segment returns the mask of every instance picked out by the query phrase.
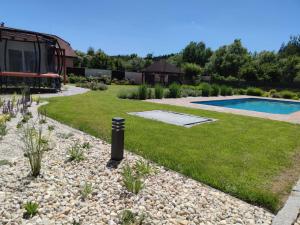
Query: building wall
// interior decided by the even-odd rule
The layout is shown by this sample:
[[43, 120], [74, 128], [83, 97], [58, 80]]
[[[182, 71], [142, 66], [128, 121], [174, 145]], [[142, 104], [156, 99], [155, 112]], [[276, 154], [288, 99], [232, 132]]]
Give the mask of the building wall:
[[65, 59], [66, 64], [66, 68], [73, 68], [74, 66], [74, 58], [70, 57], [66, 57], [66, 61]]
[[0, 41], [0, 71], [3, 71], [4, 69], [4, 56], [3, 58], [4, 54], [4, 41], [2, 41], [4, 40]]
[[110, 70], [95, 69], [85, 68], [85, 76], [88, 77], [97, 77], [106, 75], [107, 76], [111, 77], [112, 71]]
[[142, 84], [142, 73], [134, 72], [125, 72], [125, 79], [132, 80], [133, 80], [135, 84]]

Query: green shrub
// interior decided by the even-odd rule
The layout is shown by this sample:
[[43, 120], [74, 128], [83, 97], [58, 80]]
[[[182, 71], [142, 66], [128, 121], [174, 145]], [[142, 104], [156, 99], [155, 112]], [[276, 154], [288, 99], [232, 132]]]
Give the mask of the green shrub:
[[81, 196], [83, 200], [87, 199], [88, 197], [92, 192], [93, 188], [92, 189], [92, 184], [85, 182], [85, 183], [80, 191]]
[[219, 96], [220, 92], [220, 88], [219, 85], [214, 84], [212, 85], [211, 86], [211, 96]]
[[140, 177], [141, 176], [136, 175], [132, 169], [129, 165], [125, 165], [122, 172], [123, 183], [126, 188], [129, 192], [131, 192], [135, 194], [139, 193], [139, 192], [143, 187], [143, 182]]
[[23, 144], [24, 154], [29, 161], [32, 176], [36, 177], [40, 174], [42, 159], [43, 154], [46, 149], [48, 149], [48, 141], [45, 142], [46, 138], [42, 136], [42, 131], [41, 127], [38, 131], [33, 127], [26, 126], [23, 131], [22, 136], [22, 140]]
[[0, 122], [0, 141], [7, 133], [7, 127], [5, 123], [6, 122]]
[[227, 92], [228, 87], [224, 85], [223, 84], [220, 88], [220, 94], [223, 96], [227, 96], [228, 90]]
[[262, 96], [264, 95], [264, 91], [262, 89], [258, 88], [256, 88], [250, 87], [249, 89], [248, 87], [246, 94], [252, 96]]
[[163, 97], [164, 92], [164, 88], [159, 84], [156, 84], [155, 87], [155, 99], [162, 99]]
[[37, 203], [33, 202], [26, 202], [28, 203], [24, 204], [24, 208], [26, 212], [24, 213], [23, 218], [28, 219], [34, 216], [38, 213], [38, 207], [39, 207]]
[[138, 88], [138, 97], [140, 100], [144, 100], [147, 99], [148, 92], [147, 87], [146, 85], [140, 85]]
[[149, 163], [142, 160], [140, 160], [136, 162], [134, 167], [137, 173], [137, 175], [141, 176], [143, 177], [148, 175], [152, 173], [153, 170], [150, 164]]
[[0, 160], [0, 166], [8, 165], [12, 165], [12, 163], [7, 160]]
[[293, 99], [297, 97], [297, 95], [293, 92], [286, 90], [282, 91], [281, 90], [280, 94], [282, 98], [289, 99]]
[[84, 154], [83, 150], [77, 141], [68, 151], [69, 159], [69, 161], [74, 161], [78, 162], [84, 160]]
[[87, 81], [86, 77], [82, 76], [77, 76], [73, 74], [69, 74], [68, 77], [68, 79], [69, 83], [73, 83], [71, 84], [78, 83], [83, 83]]
[[90, 142], [87, 141], [82, 144], [82, 148], [86, 149], [90, 149], [91, 147], [91, 146]]
[[55, 126], [53, 125], [48, 125], [48, 131], [50, 131], [50, 132], [54, 130], [55, 128]]
[[143, 213], [140, 217], [137, 213], [134, 213], [130, 210], [124, 210], [121, 215], [120, 221], [121, 223], [121, 225], [142, 225], [144, 220], [145, 220], [145, 216]]
[[139, 94], [137, 89], [123, 89], [119, 91], [118, 94], [118, 98], [125, 99], [137, 99], [139, 98]]
[[176, 83], [172, 83], [169, 87], [169, 96], [167, 97], [172, 98], [180, 98], [181, 96], [181, 90], [180, 85]]
[[209, 83], [204, 83], [201, 85], [202, 95], [202, 96], [209, 97], [211, 94], [212, 89], [211, 91], [211, 85], [207, 84]]
[[233, 95], [233, 88], [229, 87], [228, 87], [226, 91], [226, 95], [229, 96]]
[[152, 88], [148, 88], [147, 91], [147, 99], [151, 99], [155, 98], [155, 94], [153, 89]]

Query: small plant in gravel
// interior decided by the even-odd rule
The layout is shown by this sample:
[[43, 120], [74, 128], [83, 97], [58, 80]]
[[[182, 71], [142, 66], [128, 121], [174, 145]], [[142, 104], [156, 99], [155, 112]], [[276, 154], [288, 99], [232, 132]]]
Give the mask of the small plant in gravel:
[[84, 154], [83, 150], [81, 146], [77, 141], [68, 151], [69, 159], [69, 161], [74, 161], [78, 162], [84, 160]]
[[92, 189], [92, 184], [85, 182], [85, 183], [82, 188], [80, 192], [81, 196], [83, 200], [87, 199], [92, 192], [93, 188]]
[[48, 125], [48, 131], [50, 131], [50, 132], [54, 130], [55, 128], [55, 126], [53, 125]]
[[32, 116], [31, 112], [27, 112], [25, 113], [24, 113], [21, 121], [23, 122], [21, 123], [27, 123], [32, 117]]
[[150, 163], [147, 162], [143, 160], [140, 160], [136, 162], [134, 167], [136, 171], [136, 172], [138, 175], [143, 177], [148, 175], [152, 173], [153, 172], [153, 168], [151, 167]]
[[39, 121], [40, 124], [44, 124], [47, 123], [47, 118], [46, 120], [47, 116], [47, 112], [46, 109], [40, 109], [42, 110], [38, 111], [38, 115]]
[[7, 133], [7, 127], [5, 123], [6, 122], [0, 122], [0, 140], [4, 139], [3, 138]]
[[38, 213], [38, 209], [39, 205], [37, 203], [33, 202], [28, 202], [24, 205], [25, 213], [23, 214], [23, 218], [27, 219], [31, 218], [37, 214]]
[[90, 149], [91, 148], [91, 144], [87, 141], [82, 144], [82, 148], [86, 149]]
[[135, 194], [139, 193], [139, 192], [144, 186], [141, 176], [137, 175], [139, 174], [134, 173], [133, 169], [128, 165], [125, 165], [122, 172], [123, 183], [126, 188], [129, 192], [131, 192]]
[[47, 144], [45, 144], [45, 140], [42, 135], [42, 129], [36, 130], [34, 126], [30, 127], [31, 126], [26, 126], [23, 131], [22, 137], [21, 138], [23, 142], [24, 155], [28, 158], [31, 170], [31, 172], [32, 176], [37, 177], [40, 173], [41, 168], [42, 158], [44, 152], [47, 147]]
[[121, 225], [142, 225], [145, 219], [145, 215], [143, 213], [140, 217], [137, 213], [134, 213], [130, 210], [124, 210], [121, 214], [120, 221]]
[[40, 100], [41, 100], [40, 96], [33, 96], [32, 99], [32, 101], [36, 102], [37, 106], [38, 105], [40, 104]]
[[0, 160], [0, 166], [8, 165], [12, 165], [11, 162], [10, 162], [7, 160]]

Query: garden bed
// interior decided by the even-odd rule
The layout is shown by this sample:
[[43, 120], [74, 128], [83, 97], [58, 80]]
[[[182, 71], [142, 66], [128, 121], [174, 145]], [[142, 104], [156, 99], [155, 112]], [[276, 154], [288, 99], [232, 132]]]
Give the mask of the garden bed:
[[[121, 216], [126, 208], [139, 215], [145, 215], [144, 224], [270, 224], [272, 219], [273, 215], [262, 208], [256, 207], [221, 192], [152, 163], [150, 164], [154, 171], [144, 181], [144, 187], [137, 195], [130, 192], [123, 186], [122, 170], [127, 164], [132, 165], [143, 158], [129, 152], [125, 152], [125, 158], [119, 166], [115, 169], [108, 166], [110, 155], [110, 145], [99, 139], [50, 119], [46, 119], [46, 123], [40, 124], [49, 139], [51, 148], [43, 154], [41, 173], [37, 178], [30, 177], [30, 169], [28, 161], [23, 155], [21, 147], [22, 143], [19, 138], [22, 131], [15, 126], [20, 118], [16, 117], [7, 123], [9, 128], [8, 134], [3, 139], [0, 146], [1, 152], [13, 149], [17, 153], [4, 157], [11, 163], [1, 166], [0, 175], [0, 215], [2, 224], [111, 224], [120, 224], [122, 221]], [[80, 144], [89, 143], [90, 148], [85, 149], [83, 161], [69, 161], [69, 150], [78, 140]], [[28, 202], [34, 202], [38, 204], [38, 214], [28, 219], [22, 218], [25, 211], [23, 205]], [[83, 201], [82, 188], [87, 182], [92, 186], [90, 194]], [[30, 108], [33, 118], [28, 121], [29, 125], [34, 121], [38, 121], [36, 107], [34, 106]]]

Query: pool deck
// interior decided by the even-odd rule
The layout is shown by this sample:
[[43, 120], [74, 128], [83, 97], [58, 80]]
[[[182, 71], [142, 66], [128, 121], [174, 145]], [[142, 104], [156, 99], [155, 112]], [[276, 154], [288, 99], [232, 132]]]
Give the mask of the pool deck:
[[235, 99], [250, 98], [268, 99], [286, 101], [300, 102], [300, 101], [294, 100], [283, 99], [279, 99], [260, 97], [240, 95], [236, 95], [234, 96], [229, 96], [207, 97], [193, 97], [179, 98], [173, 99], [175, 98], [161, 99], [151, 99], [146, 101], [150, 102], [180, 106], [195, 108], [220, 112], [229, 113], [248, 116], [263, 118], [268, 119], [300, 124], [300, 111], [294, 113], [288, 114], [275, 114], [259, 112], [246, 110], [234, 109], [216, 106], [205, 105], [192, 103], [192, 102], [199, 101], [223, 100]]

